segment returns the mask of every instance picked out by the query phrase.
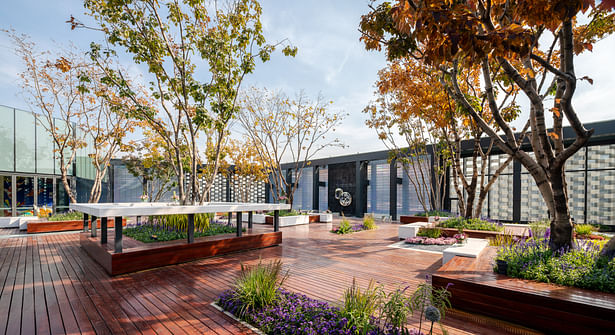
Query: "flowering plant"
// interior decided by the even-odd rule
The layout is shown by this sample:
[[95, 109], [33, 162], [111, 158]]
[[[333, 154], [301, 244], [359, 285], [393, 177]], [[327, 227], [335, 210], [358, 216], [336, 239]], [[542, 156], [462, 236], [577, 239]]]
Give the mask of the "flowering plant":
[[457, 241], [455, 238], [443, 237], [436, 238], [420, 236], [415, 236], [417, 237], [411, 237], [407, 238], [405, 242], [408, 243], [412, 244], [433, 245], [452, 245], [456, 243]]
[[174, 190], [172, 197], [171, 195], [171, 199], [173, 202], [177, 202], [179, 201], [179, 197]]
[[144, 194], [140, 196], [140, 200], [143, 202], [146, 202], [149, 198], [147, 194]]
[[463, 242], [467, 239], [467, 235], [464, 233], [457, 233], [459, 234], [455, 234], [453, 237], [458, 243], [462, 243]]

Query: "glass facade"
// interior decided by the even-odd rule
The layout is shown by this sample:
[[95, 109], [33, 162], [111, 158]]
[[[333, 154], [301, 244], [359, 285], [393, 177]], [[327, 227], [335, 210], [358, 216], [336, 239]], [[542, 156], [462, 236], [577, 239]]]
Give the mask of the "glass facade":
[[[313, 201], [312, 197], [313, 191], [313, 168], [311, 167], [302, 168], [299, 178], [298, 184], [293, 196], [293, 209], [309, 210], [313, 209], [312, 203]], [[296, 176], [293, 170], [292, 181], [296, 180]]]
[[323, 212], [329, 209], [328, 202], [328, 170], [327, 166], [320, 166], [318, 171], [319, 175], [319, 211]]
[[0, 118], [3, 120], [0, 123], [0, 171], [14, 171], [14, 129], [14, 110], [4, 106], [0, 106]]
[[367, 212], [374, 214], [381, 214], [390, 215], [390, 164], [386, 160], [370, 161], [367, 168], [368, 187], [367, 188]]
[[[46, 120], [30, 112], [19, 110], [4, 106], [0, 106], [0, 134], [0, 216], [16, 216], [33, 213], [35, 206], [45, 206], [50, 207], [55, 211], [64, 211], [68, 210], [69, 197], [62, 184], [59, 176], [60, 172], [59, 163], [55, 156], [55, 147], [53, 139], [48, 132], [50, 126]], [[70, 182], [73, 188], [75, 184], [72, 166], [69, 166], [68, 173]], [[61, 129], [66, 125], [61, 121], [55, 120], [55, 126]], [[90, 171], [94, 170], [94, 166], [83, 167]]]

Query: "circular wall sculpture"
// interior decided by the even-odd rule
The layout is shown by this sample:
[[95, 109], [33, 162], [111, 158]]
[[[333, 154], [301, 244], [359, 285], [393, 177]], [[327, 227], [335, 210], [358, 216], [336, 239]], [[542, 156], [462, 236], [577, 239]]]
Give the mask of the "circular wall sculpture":
[[336, 188], [335, 193], [335, 199], [338, 199], [341, 206], [346, 207], [351, 205], [352, 201], [352, 197], [350, 193], [348, 192], [342, 191], [344, 190], [340, 188]]

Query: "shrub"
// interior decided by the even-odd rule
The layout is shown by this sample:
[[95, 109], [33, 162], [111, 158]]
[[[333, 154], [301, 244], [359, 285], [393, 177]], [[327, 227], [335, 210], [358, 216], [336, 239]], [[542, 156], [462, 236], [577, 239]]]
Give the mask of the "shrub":
[[63, 213], [56, 213], [48, 217], [48, 221], [66, 221], [83, 220], [83, 213], [79, 212], [71, 211]]
[[495, 238], [490, 238], [488, 239], [489, 243], [489, 246], [504, 246], [511, 245], [519, 241], [519, 238], [513, 235], [511, 231], [506, 233], [497, 235]]
[[596, 229], [595, 227], [589, 224], [578, 224], [580, 225], [575, 225], [575, 230], [576, 234], [581, 236], [586, 237], [590, 236]]
[[421, 217], [432, 216], [447, 217], [451, 216], [451, 213], [449, 212], [437, 210], [431, 210], [433, 211], [421, 212], [414, 215], [417, 216], [423, 216]]
[[375, 223], [374, 217], [370, 215], [365, 215], [365, 217], [363, 219], [363, 229], [367, 230], [371, 230], [379, 228], [378, 227]]
[[530, 230], [529, 231], [530, 237], [539, 238], [548, 238], [550, 223], [551, 222], [547, 220], [544, 220], [540, 221], [532, 222], [528, 225], [530, 226]]
[[338, 234], [348, 234], [353, 232], [353, 228], [349, 221], [345, 218], [343, 218], [340, 223], [340, 225], [338, 229], [333, 232], [336, 232]]
[[353, 278], [352, 286], [344, 292], [342, 306], [340, 310], [340, 315], [348, 320], [348, 328], [356, 328], [356, 333], [365, 334], [374, 328], [372, 321], [372, 317], [374, 316], [380, 305], [380, 299], [383, 289], [382, 285], [376, 285], [373, 279], [370, 281], [366, 290], [362, 291], [358, 285], [355, 278]]
[[[145, 224], [134, 227], [130, 227], [123, 229], [123, 234], [138, 241], [146, 243], [166, 241], [182, 239], [186, 239], [187, 235], [186, 231], [182, 231], [170, 226], [161, 226], [163, 225], [153, 224]], [[236, 228], [235, 226], [213, 223], [208, 226], [206, 230], [195, 230], [195, 238], [207, 236], [211, 236], [223, 234], [227, 234], [236, 232]]]
[[441, 229], [437, 228], [420, 228], [418, 232], [417, 231], [417, 236], [433, 238], [439, 238], [442, 234]]
[[507, 262], [507, 275], [513, 277], [552, 283], [614, 293], [615, 289], [615, 259], [609, 259], [600, 255], [601, 243], [596, 243], [590, 240], [584, 241], [577, 241], [574, 249], [553, 251], [548, 248], [548, 239], [534, 238], [517, 244], [503, 247], [498, 250], [496, 260], [502, 260]]
[[246, 312], [251, 311], [256, 311], [266, 306], [272, 305], [278, 298], [277, 292], [288, 276], [288, 271], [283, 275], [282, 268], [283, 263], [279, 260], [273, 261], [264, 265], [260, 259], [258, 264], [254, 266], [248, 266], [241, 264], [240, 274], [233, 284], [234, 292], [233, 299], [240, 301], [242, 305], [238, 312], [238, 316], [245, 316]]
[[[153, 223], [152, 224], [160, 226], [166, 229], [175, 230], [181, 232], [186, 232], [188, 224], [188, 215], [183, 215], [167, 215], [151, 216], [149, 221]], [[198, 213], [194, 215], [194, 225], [196, 231], [206, 231], [209, 227], [210, 223], [213, 218], [213, 214], [209, 213]]]
[[441, 222], [439, 226], [445, 228], [467, 229], [470, 230], [496, 231], [503, 231], [504, 227], [500, 224], [495, 222], [491, 222], [479, 219], [478, 218], [466, 219], [462, 217], [458, 217], [456, 218], [452, 218], [445, 221]]

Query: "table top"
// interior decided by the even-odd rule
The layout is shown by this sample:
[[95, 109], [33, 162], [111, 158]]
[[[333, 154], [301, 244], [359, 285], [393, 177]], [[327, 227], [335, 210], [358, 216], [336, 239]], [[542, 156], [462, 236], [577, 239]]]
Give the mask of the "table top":
[[161, 215], [206, 213], [227, 212], [269, 211], [274, 210], [286, 210], [290, 209], [290, 204], [254, 203], [224, 202], [209, 202], [202, 205], [177, 205], [173, 203], [153, 202], [138, 202], [136, 203], [71, 203], [68, 207], [72, 210], [99, 217], [136, 216]]

